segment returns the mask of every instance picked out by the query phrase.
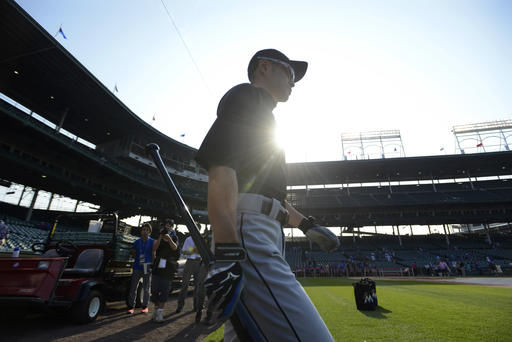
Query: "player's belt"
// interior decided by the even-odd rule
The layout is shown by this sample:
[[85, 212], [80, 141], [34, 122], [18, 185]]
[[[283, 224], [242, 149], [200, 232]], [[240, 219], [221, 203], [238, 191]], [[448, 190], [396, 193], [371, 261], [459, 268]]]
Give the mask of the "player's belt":
[[238, 211], [243, 212], [258, 213], [263, 214], [271, 218], [278, 221], [281, 225], [285, 225], [288, 223], [289, 213], [282, 205], [278, 200], [261, 195], [257, 194], [245, 193], [240, 193], [238, 203]]

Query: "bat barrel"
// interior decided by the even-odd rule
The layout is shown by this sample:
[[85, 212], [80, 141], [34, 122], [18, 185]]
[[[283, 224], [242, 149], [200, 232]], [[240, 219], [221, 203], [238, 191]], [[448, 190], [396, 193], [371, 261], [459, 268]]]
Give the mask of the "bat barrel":
[[185, 203], [163, 163], [159, 151], [159, 147], [156, 143], [151, 143], [146, 146], [146, 152], [151, 156], [165, 183], [180, 213], [181, 217], [185, 222], [184, 222], [188, 229], [201, 257], [206, 264], [212, 264], [214, 259], [212, 253], [208, 248], [199, 231]]

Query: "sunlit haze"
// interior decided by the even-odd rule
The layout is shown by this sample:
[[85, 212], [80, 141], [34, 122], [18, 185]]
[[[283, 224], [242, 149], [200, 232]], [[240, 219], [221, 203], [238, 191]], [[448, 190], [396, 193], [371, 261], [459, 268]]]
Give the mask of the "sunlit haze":
[[68, 50], [108, 88], [113, 90], [116, 84], [119, 91], [115, 93], [133, 112], [169, 136], [197, 148], [215, 118], [218, 101], [229, 88], [247, 80], [246, 66], [254, 51], [270, 47], [280, 49], [291, 58], [309, 61], [309, 69], [304, 79], [296, 85], [288, 103], [280, 104], [274, 112], [279, 126], [279, 139], [285, 147], [288, 161], [341, 160], [340, 133], [400, 129], [407, 156], [455, 153], [455, 145], [451, 127], [455, 125], [512, 118], [511, 69], [512, 51], [512, 3], [508, 1], [324, 1], [317, 2], [285, 1], [221, 1], [163, 1], [190, 51], [190, 56], [160, 0], [141, 1], [109, 1], [19, 0], [19, 4], [53, 36], [61, 26], [68, 39], [57, 36], [58, 41]]

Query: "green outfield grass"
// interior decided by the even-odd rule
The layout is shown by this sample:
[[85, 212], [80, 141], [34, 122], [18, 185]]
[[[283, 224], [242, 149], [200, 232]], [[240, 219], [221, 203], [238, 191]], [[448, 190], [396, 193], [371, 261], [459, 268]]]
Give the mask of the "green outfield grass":
[[[356, 341], [360, 342], [387, 341], [393, 342], [410, 341], [451, 341], [500, 342], [512, 341], [512, 288], [506, 288], [470, 285], [409, 281], [391, 281], [377, 280], [377, 289], [379, 308], [375, 311], [364, 312], [356, 310], [352, 284], [353, 280], [342, 278], [333, 279], [301, 278], [301, 282], [320, 313], [336, 341]], [[205, 341], [222, 341], [223, 327], [208, 336]]]

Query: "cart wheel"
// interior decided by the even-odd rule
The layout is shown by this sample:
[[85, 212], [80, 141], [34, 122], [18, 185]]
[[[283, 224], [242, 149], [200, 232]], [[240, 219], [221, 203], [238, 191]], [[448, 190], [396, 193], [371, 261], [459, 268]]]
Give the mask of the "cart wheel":
[[75, 303], [72, 308], [72, 314], [75, 321], [79, 323], [86, 323], [94, 321], [98, 316], [102, 310], [105, 304], [103, 294], [96, 290], [91, 290], [86, 300]]

